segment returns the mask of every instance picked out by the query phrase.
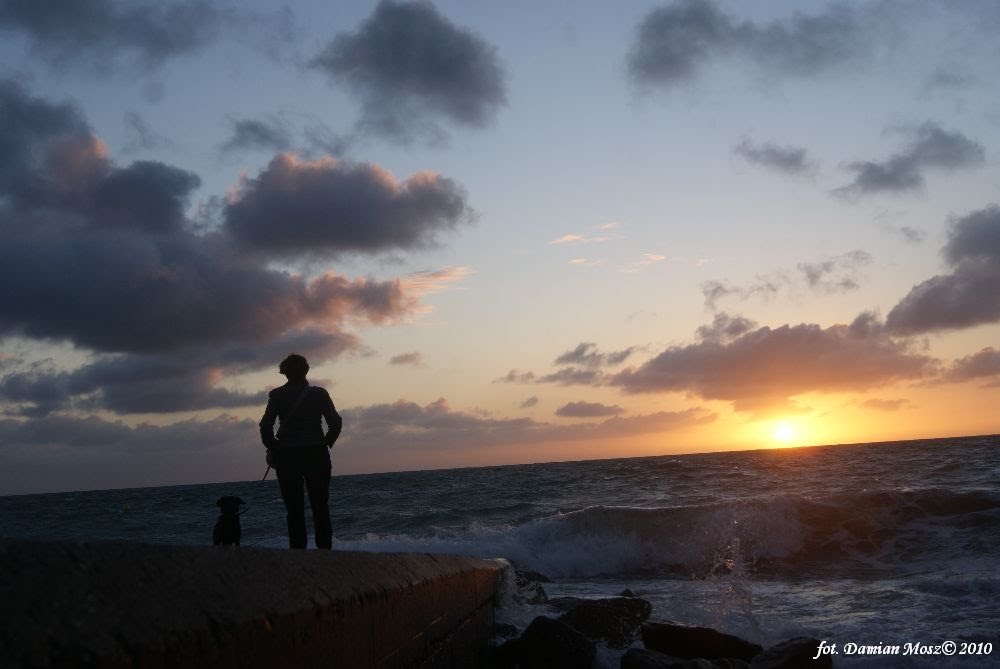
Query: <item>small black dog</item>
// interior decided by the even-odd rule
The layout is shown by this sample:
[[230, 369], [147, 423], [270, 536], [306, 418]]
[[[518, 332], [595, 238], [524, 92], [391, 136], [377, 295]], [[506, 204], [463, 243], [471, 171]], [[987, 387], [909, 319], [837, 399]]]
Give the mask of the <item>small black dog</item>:
[[241, 498], [227, 495], [218, 499], [217, 504], [221, 512], [215, 525], [213, 533], [213, 541], [215, 546], [239, 546], [241, 537], [240, 506], [246, 504]]

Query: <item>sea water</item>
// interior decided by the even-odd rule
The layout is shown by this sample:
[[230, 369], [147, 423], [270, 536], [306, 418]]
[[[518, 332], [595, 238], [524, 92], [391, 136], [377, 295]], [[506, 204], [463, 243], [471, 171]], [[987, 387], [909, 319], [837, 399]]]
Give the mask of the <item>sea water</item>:
[[[1000, 666], [1000, 436], [856, 445], [735, 452], [333, 477], [331, 507], [336, 550], [436, 552], [509, 559], [521, 568], [543, 573], [554, 581], [543, 586], [549, 596], [614, 596], [627, 588], [653, 604], [653, 618], [713, 627], [767, 645], [798, 635], [810, 635], [838, 646], [836, 666], [965, 667]], [[196, 545], [210, 544], [219, 495], [239, 495], [249, 504], [242, 518], [242, 546], [281, 547], [286, 545], [284, 511], [276, 481], [266, 481], [0, 497], [0, 537], [63, 541], [114, 541]], [[496, 612], [499, 619], [522, 627], [545, 608], [509, 601]], [[596, 666], [617, 667], [621, 652], [601, 648]], [[973, 655], [915, 655], [912, 650], [949, 650], [979, 650]], [[853, 649], [875, 651], [899, 645], [899, 655], [846, 654]]]

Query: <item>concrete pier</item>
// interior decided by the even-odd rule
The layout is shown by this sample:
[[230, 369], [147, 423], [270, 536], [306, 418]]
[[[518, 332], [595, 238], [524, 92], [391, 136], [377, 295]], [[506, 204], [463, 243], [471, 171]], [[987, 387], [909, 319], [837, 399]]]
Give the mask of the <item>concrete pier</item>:
[[443, 555], [156, 546], [136, 544], [71, 544], [0, 541], [0, 667], [49, 667], [72, 666], [125, 667], [333, 667], [348, 669], [404, 667], [484, 667], [502, 565], [498, 562]]

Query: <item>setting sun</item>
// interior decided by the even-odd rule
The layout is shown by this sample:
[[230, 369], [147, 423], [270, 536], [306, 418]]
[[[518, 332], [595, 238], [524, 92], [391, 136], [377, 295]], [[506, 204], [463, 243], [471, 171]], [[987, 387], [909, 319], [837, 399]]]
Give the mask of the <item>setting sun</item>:
[[772, 435], [773, 439], [784, 444], [789, 444], [796, 438], [796, 431], [790, 423], [783, 421], [776, 423]]

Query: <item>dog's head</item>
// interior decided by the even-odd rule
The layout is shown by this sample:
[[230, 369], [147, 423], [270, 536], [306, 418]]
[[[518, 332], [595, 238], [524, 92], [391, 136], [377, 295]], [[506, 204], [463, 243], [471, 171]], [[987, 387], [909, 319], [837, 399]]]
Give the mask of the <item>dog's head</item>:
[[241, 498], [227, 495], [219, 498], [216, 504], [224, 515], [238, 515], [240, 506], [246, 504]]

